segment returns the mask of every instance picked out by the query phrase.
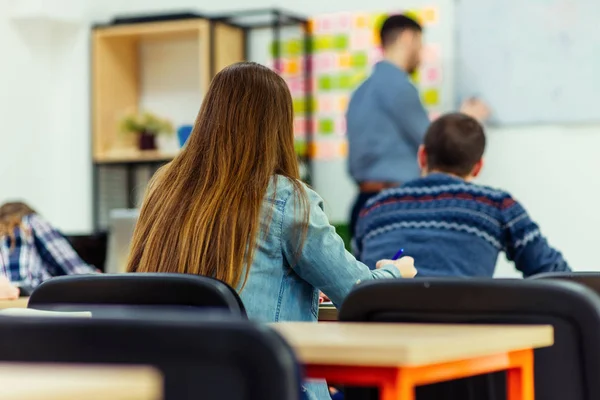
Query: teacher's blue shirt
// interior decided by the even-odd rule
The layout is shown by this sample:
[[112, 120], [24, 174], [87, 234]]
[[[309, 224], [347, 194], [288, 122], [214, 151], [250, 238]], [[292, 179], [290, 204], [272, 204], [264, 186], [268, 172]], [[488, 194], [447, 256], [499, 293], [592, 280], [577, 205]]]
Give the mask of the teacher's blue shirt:
[[420, 174], [417, 162], [417, 152], [430, 122], [427, 113], [422, 104], [417, 90], [405, 72], [388, 61], [382, 61], [374, 66], [373, 73], [353, 94], [347, 110], [347, 132], [349, 144], [349, 172], [356, 182], [374, 181], [378, 182], [401, 183], [416, 179]]

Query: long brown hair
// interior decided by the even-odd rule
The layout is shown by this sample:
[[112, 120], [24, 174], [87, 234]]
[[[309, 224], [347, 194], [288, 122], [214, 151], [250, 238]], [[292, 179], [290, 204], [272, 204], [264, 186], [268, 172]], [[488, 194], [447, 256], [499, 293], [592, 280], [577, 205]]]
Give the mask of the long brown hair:
[[[271, 217], [260, 214], [270, 181], [277, 175], [285, 176], [293, 182], [306, 222], [308, 210], [306, 195], [299, 181], [298, 164], [294, 148], [292, 99], [286, 82], [273, 71], [256, 63], [242, 62], [225, 68], [215, 76], [204, 99], [193, 130], [186, 146], [172, 162], [159, 170], [149, 185], [134, 234], [127, 270], [131, 272], [162, 272], [198, 274], [213, 277], [236, 287], [246, 282], [253, 257], [258, 235], [267, 228]], [[300, 232], [298, 247], [300, 252], [306, 231], [306, 223]]]
[[15, 228], [22, 226], [22, 220], [25, 216], [36, 213], [33, 209], [23, 202], [9, 202], [0, 206], [0, 237], [8, 236], [11, 248], [15, 247]]

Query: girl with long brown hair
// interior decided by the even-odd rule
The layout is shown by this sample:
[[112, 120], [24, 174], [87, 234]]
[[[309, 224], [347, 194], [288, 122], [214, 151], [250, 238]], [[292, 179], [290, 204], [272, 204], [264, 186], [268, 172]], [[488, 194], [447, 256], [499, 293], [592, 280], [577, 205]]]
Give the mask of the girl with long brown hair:
[[9, 202], [0, 206], [0, 274], [8, 278], [13, 285], [24, 288], [33, 289], [44, 281], [54, 276], [74, 274], [90, 274], [96, 272], [94, 268], [86, 264], [78, 255], [64, 236], [30, 207], [22, 202]]
[[[239, 289], [247, 304], [249, 315], [267, 321], [315, 318], [306, 314], [318, 301], [318, 287], [338, 305], [356, 282], [371, 279], [400, 276], [399, 266], [410, 276], [414, 271], [411, 258], [405, 258], [396, 262], [384, 262], [381, 269], [372, 272], [345, 250], [342, 241], [328, 221], [322, 209], [322, 199], [300, 181], [294, 145], [292, 100], [286, 82], [272, 70], [255, 63], [244, 62], [229, 66], [215, 76], [206, 95], [187, 145], [173, 161], [158, 171], [149, 186], [134, 234], [128, 266], [130, 272], [165, 272], [198, 274], [216, 278]], [[279, 302], [280, 294], [294, 299], [295, 304], [306, 304], [308, 309], [281, 314], [281, 304], [277, 313], [267, 310]], [[272, 279], [277, 288], [274, 292], [267, 289]]]
[[[197, 274], [216, 278], [238, 289], [250, 318], [267, 322], [284, 321], [317, 321], [319, 288], [338, 306], [356, 283], [373, 279], [415, 276], [412, 258], [380, 262], [378, 270], [372, 271], [345, 250], [343, 242], [329, 222], [322, 208], [323, 200], [300, 181], [294, 145], [292, 100], [286, 82], [272, 70], [258, 64], [245, 62], [229, 66], [215, 76], [206, 95], [187, 145], [173, 161], [159, 170], [149, 185], [134, 234], [128, 265], [129, 272], [161, 272]], [[317, 398], [329, 398], [325, 384], [316, 388]]]

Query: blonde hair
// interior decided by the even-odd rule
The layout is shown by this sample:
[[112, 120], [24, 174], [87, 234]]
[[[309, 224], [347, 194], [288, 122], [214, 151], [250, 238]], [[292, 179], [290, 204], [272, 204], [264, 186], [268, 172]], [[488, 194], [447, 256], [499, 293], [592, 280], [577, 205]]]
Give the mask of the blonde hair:
[[306, 194], [299, 179], [298, 164], [294, 147], [292, 99], [286, 82], [273, 71], [256, 63], [243, 62], [229, 66], [215, 76], [205, 97], [187, 145], [171, 163], [159, 170], [149, 186], [134, 233], [127, 270], [131, 272], [164, 272], [197, 274], [216, 278], [234, 287], [244, 287], [253, 258], [258, 234], [269, 226], [270, 215], [260, 224], [262, 205], [269, 184], [275, 175], [285, 176], [292, 181], [304, 213], [304, 225], [298, 234], [298, 253], [301, 249], [308, 225], [308, 211]]
[[23, 202], [9, 202], [0, 206], [0, 237], [8, 236], [11, 249], [12, 250], [16, 244], [15, 241], [15, 228], [21, 227], [23, 218], [29, 215], [37, 213], [33, 209]]

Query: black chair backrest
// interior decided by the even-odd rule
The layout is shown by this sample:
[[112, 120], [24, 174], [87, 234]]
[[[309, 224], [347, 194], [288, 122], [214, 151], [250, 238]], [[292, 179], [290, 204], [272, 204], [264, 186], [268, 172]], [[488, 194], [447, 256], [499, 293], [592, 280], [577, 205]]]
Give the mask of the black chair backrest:
[[277, 334], [269, 328], [227, 314], [217, 316], [194, 312], [178, 313], [159, 313], [152, 313], [152, 317], [128, 316], [124, 318], [103, 317], [81, 318], [0, 317], [0, 362], [68, 363], [106, 365], [146, 365], [155, 367], [164, 375], [164, 400], [225, 400], [264, 400], [299, 399], [301, 379], [297, 362], [290, 346]]
[[576, 282], [585, 286], [591, 289], [600, 295], [600, 272], [554, 272], [550, 273], [546, 273], [535, 275], [528, 279], [553, 279]]
[[210, 278], [196, 275], [184, 274], [150, 273], [129, 273], [121, 274], [77, 275], [56, 277], [43, 283], [33, 291], [28, 304], [28, 308], [44, 309], [67, 305], [99, 305], [160, 306], [179, 306], [228, 309], [231, 313], [246, 316], [244, 305], [235, 290], [223, 282]]
[[[569, 282], [535, 280], [449, 279], [417, 279], [363, 283], [350, 293], [341, 308], [339, 315], [341, 321], [501, 324], [550, 324], [554, 326], [555, 343], [552, 347], [535, 350], [535, 360], [536, 398], [544, 400], [589, 400], [600, 399], [600, 311], [600, 298], [584, 286]], [[482, 397], [470, 397], [478, 399], [498, 398], [496, 389]]]

